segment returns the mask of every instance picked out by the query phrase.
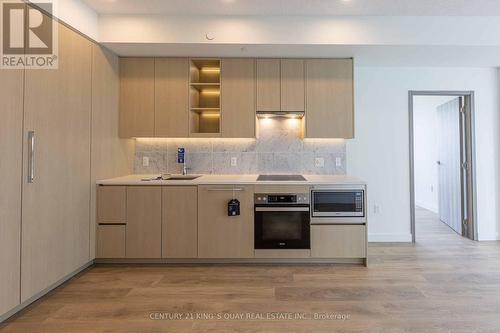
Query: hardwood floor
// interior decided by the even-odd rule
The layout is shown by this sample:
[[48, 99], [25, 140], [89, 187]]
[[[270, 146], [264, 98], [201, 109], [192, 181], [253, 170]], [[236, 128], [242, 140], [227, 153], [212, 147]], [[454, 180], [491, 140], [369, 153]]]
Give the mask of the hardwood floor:
[[[342, 265], [207, 265], [203, 266], [99, 265], [90, 268], [0, 326], [3, 332], [270, 332], [498, 332], [500, 327], [500, 242], [474, 242], [459, 236], [426, 211], [418, 209], [417, 244], [370, 244], [370, 267]], [[266, 315], [279, 312], [292, 312], [291, 316], [303, 314], [309, 317], [315, 314], [342, 314], [348, 316], [345, 320], [325, 319], [248, 319], [218, 320], [217, 315]], [[193, 313], [206, 317], [204, 319], [150, 320], [151, 313], [155, 316]]]

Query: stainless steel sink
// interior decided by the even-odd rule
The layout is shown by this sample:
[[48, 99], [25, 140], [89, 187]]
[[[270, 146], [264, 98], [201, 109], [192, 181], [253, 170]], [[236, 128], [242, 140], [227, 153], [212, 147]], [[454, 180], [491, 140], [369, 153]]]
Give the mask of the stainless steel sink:
[[164, 180], [192, 180], [196, 179], [200, 177], [199, 175], [173, 175], [165, 178]]

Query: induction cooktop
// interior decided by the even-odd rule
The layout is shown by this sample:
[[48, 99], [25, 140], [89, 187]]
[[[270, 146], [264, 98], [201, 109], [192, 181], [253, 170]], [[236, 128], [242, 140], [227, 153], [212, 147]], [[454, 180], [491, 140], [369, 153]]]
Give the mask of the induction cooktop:
[[306, 181], [306, 179], [301, 175], [259, 175], [257, 179], [257, 181]]

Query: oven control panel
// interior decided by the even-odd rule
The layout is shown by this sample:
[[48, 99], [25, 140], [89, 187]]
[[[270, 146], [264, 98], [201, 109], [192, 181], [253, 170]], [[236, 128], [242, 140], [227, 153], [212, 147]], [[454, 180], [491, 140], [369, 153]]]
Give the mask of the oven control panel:
[[309, 199], [309, 193], [278, 194], [268, 194], [258, 193], [254, 195], [254, 204], [264, 204], [268, 205], [277, 204], [309, 204], [310, 200]]

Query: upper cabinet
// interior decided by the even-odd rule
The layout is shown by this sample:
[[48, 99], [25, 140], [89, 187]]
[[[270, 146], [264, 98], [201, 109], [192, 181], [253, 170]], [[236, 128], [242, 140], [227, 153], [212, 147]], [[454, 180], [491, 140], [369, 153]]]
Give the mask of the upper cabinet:
[[306, 138], [342, 138], [349, 139], [354, 137], [354, 117], [353, 94], [353, 64], [352, 59], [310, 59], [306, 61]]
[[255, 59], [241, 59], [222, 59], [222, 72], [221, 76], [223, 91], [221, 98], [222, 114], [222, 136], [228, 138], [255, 138]]
[[120, 137], [153, 137], [155, 128], [155, 84], [154, 80], [155, 64], [153, 58], [122, 58], [120, 61]]
[[189, 133], [188, 124], [189, 92], [188, 82], [189, 78], [189, 60], [185, 58], [155, 58], [154, 83], [154, 129], [155, 127], [154, 135], [157, 137], [187, 137]]
[[305, 89], [304, 60], [300, 59], [257, 59], [257, 111], [304, 111], [305, 107]]
[[305, 112], [305, 138], [354, 138], [353, 77], [353, 59], [253, 59], [247, 58], [225, 59], [149, 58], [120, 58], [120, 137], [202, 137], [255, 138], [255, 111]]
[[190, 107], [189, 118], [189, 136], [200, 137], [218, 137], [221, 133], [221, 111], [220, 107], [221, 91], [221, 61], [217, 59], [193, 59], [190, 61], [189, 76], [189, 90], [189, 103]]
[[257, 87], [257, 111], [280, 111], [280, 59], [256, 59]]
[[305, 73], [304, 60], [300, 59], [281, 59], [281, 111], [305, 111]]

